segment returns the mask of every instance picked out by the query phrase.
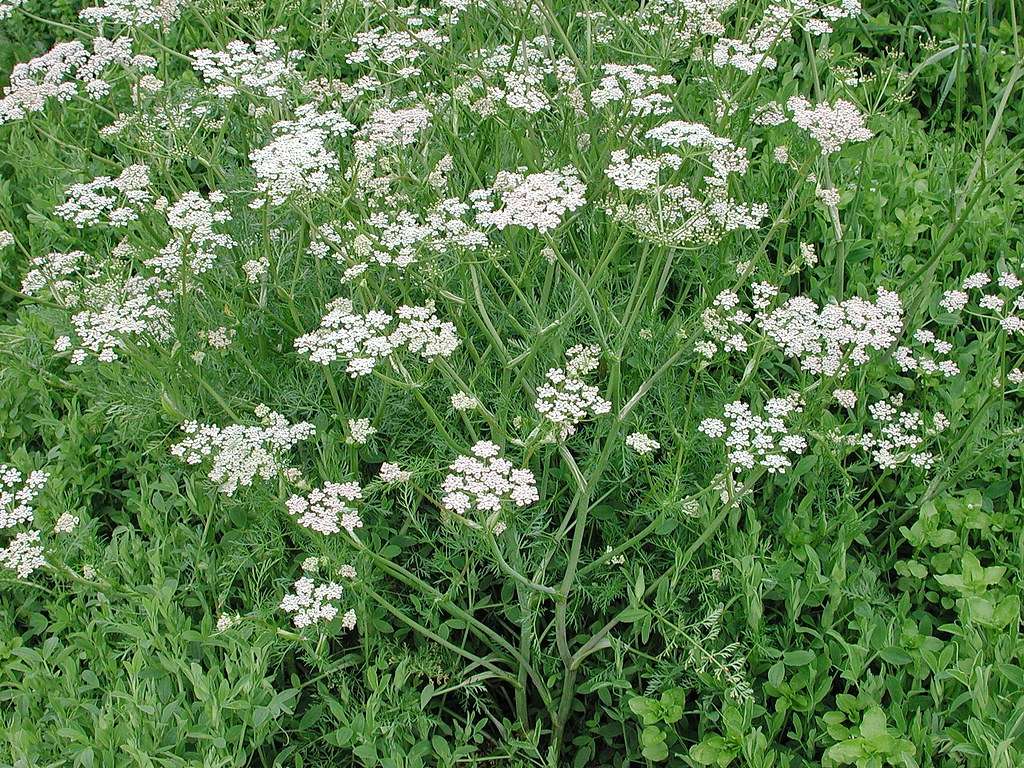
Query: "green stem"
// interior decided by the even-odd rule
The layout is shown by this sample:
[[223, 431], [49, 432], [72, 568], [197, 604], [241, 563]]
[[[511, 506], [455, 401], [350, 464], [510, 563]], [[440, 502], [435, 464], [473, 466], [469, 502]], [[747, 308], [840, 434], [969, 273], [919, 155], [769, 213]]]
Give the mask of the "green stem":
[[493, 535], [489, 531], [485, 531], [484, 534], [487, 540], [492, 553], [498, 563], [500, 569], [509, 576], [529, 590], [558, 599], [561, 597], [559, 591], [551, 587], [533, 582], [513, 568], [504, 558]]
[[498, 677], [515, 686], [519, 686], [519, 681], [511, 675], [499, 669], [494, 663], [473, 654], [443, 638], [406, 615], [371, 588], [365, 586], [361, 589], [371, 597], [389, 613], [424, 636], [456, 654], [490, 670]]

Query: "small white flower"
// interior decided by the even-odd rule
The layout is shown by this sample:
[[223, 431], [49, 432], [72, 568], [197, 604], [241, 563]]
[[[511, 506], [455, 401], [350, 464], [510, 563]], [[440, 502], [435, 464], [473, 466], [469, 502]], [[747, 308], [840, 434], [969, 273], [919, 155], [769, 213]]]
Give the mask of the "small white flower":
[[350, 435], [348, 439], [351, 443], [362, 445], [366, 444], [368, 441], [377, 431], [371, 424], [369, 418], [361, 418], [357, 419], [349, 419], [348, 424]]
[[215, 349], [222, 350], [229, 347], [235, 334], [234, 330], [222, 326], [205, 332], [206, 340], [211, 347]]
[[566, 352], [566, 368], [552, 368], [547, 372], [546, 383], [538, 387], [534, 407], [546, 420], [555, 426], [558, 438], [564, 440], [575, 433], [578, 425], [587, 419], [610, 413], [611, 403], [603, 398], [596, 387], [586, 384], [582, 377], [597, 368], [600, 349], [594, 346], [577, 345]]
[[945, 292], [940, 304], [947, 312], [954, 313], [962, 311], [967, 305], [969, 298], [967, 294], [962, 291], [954, 290]]
[[46, 564], [38, 530], [31, 530], [18, 533], [8, 544], [5, 548], [0, 549], [0, 567], [6, 568], [14, 572], [19, 579], [25, 579], [38, 569]]
[[808, 266], [815, 266], [818, 262], [818, 256], [814, 245], [807, 243], [800, 243], [799, 250], [804, 264]]
[[978, 272], [980, 273], [975, 273], [964, 279], [962, 286], [962, 290], [967, 291], [973, 289], [979, 289], [987, 285], [991, 282], [991, 278], [986, 273]]
[[315, 426], [305, 421], [291, 426], [284, 417], [263, 405], [256, 408], [256, 416], [264, 421], [263, 426], [232, 425], [222, 428], [217, 426], [190, 421], [181, 426], [187, 437], [171, 448], [171, 454], [187, 464], [194, 466], [210, 460], [209, 479], [217, 484], [222, 493], [232, 495], [238, 487], [251, 485], [256, 477], [268, 480], [284, 469], [280, 459], [281, 455], [298, 443], [315, 435]]
[[350, 299], [340, 298], [330, 303], [318, 329], [297, 338], [294, 343], [295, 349], [313, 362], [328, 365], [337, 360], [347, 360], [347, 372], [353, 378], [370, 374], [381, 360], [387, 359], [396, 351], [404, 349], [427, 360], [450, 357], [461, 343], [453, 324], [439, 320], [434, 313], [433, 302], [421, 307], [400, 306], [396, 312], [397, 318], [385, 312], [373, 311], [363, 315], [355, 313]]
[[269, 261], [265, 257], [258, 259], [248, 260], [243, 265], [243, 270], [249, 283], [257, 283], [263, 275], [267, 274], [269, 267]]
[[144, 208], [153, 198], [150, 189], [149, 168], [144, 165], [139, 164], [126, 167], [116, 178], [101, 175], [88, 182], [71, 185], [66, 192], [66, 201], [54, 209], [58, 217], [73, 223], [79, 229], [100, 224], [121, 227], [137, 219]]
[[837, 100], [832, 104], [820, 104], [814, 107], [805, 99], [795, 96], [788, 99], [787, 106], [793, 114], [792, 121], [817, 141], [821, 148], [822, 155], [828, 155], [839, 151], [845, 144], [869, 139], [874, 135], [866, 126], [864, 117], [853, 103], [842, 99]]
[[702, 420], [699, 426], [699, 430], [710, 438], [716, 439], [725, 435], [726, 429], [724, 422], [719, 419], [711, 418]]
[[1000, 287], [1011, 290], [1015, 290], [1024, 286], [1024, 282], [1015, 274], [1011, 272], [1001, 272], [997, 282]]
[[442, 486], [442, 504], [446, 509], [464, 515], [477, 511], [487, 516], [497, 513], [510, 506], [523, 507], [539, 500], [535, 478], [531, 470], [514, 468], [511, 462], [499, 456], [500, 450], [493, 442], [479, 441], [472, 447], [470, 455], [457, 458], [449, 467], [450, 471]]
[[58, 519], [53, 526], [53, 532], [58, 534], [63, 533], [70, 533], [76, 528], [80, 521], [79, 517], [65, 511]]
[[401, 469], [398, 464], [387, 462], [383, 462], [380, 467], [378, 476], [381, 481], [387, 483], [401, 483], [408, 482], [411, 477], [411, 472]]
[[453, 409], [457, 411], [466, 411], [475, 409], [479, 406], [479, 402], [477, 398], [464, 392], [457, 392], [451, 396], [451, 404]]
[[842, 406], [848, 409], [852, 409], [856, 406], [857, 400], [857, 396], [854, 391], [847, 389], [835, 389], [832, 394], [835, 400]]
[[643, 432], [634, 432], [626, 437], [625, 444], [641, 455], [648, 455], [660, 449], [660, 443]]
[[734, 473], [751, 469], [757, 465], [763, 466], [770, 474], [784, 474], [792, 465], [792, 460], [786, 454], [800, 455], [807, 450], [807, 442], [802, 436], [790, 434], [785, 423], [785, 418], [802, 410], [802, 402], [796, 393], [784, 398], [771, 398], [766, 402], [764, 410], [768, 414], [767, 418], [755, 414], [747, 403], [740, 401], [725, 404], [723, 411], [723, 419], [704, 419], [697, 429], [712, 439], [723, 440]]
[[[517, 172], [502, 171], [498, 175], [491, 189], [476, 190], [469, 196], [477, 210], [477, 222], [482, 226], [491, 226], [503, 231], [507, 226], [518, 226], [543, 233], [557, 227], [565, 214], [576, 210], [584, 205], [586, 188], [575, 168], [568, 166], [562, 169], [525, 175]], [[502, 205], [496, 209], [493, 199], [496, 195]]]
[[[624, 553], [621, 553], [610, 558], [608, 562], [613, 565], [621, 566], [625, 564], [626, 560]], [[611, 552], [614, 550], [609, 544], [606, 548], [606, 554]]]
[[287, 511], [297, 518], [296, 522], [300, 525], [326, 535], [337, 534], [344, 528], [350, 533], [364, 525], [358, 513], [351, 503], [362, 498], [362, 492], [357, 482], [339, 483], [327, 482], [321, 488], [315, 489], [305, 496], [294, 494], [286, 502]]
[[[280, 608], [287, 613], [292, 614], [292, 620], [295, 627], [300, 629], [323, 622], [332, 621], [338, 614], [338, 609], [334, 602], [342, 597], [343, 587], [335, 582], [318, 583], [308, 576], [303, 576], [295, 582], [290, 593], [286, 593], [280, 604]], [[350, 629], [355, 626], [354, 613], [350, 622], [347, 613], [342, 622], [343, 628]]]

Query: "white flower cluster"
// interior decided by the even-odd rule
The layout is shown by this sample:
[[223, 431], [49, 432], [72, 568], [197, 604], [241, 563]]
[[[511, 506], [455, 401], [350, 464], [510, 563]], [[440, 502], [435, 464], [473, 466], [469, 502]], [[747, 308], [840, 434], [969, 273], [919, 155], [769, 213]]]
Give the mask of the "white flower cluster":
[[467, 79], [455, 89], [454, 96], [457, 101], [467, 104], [472, 111], [485, 118], [494, 115], [500, 105], [532, 115], [548, 109], [555, 100], [548, 92], [546, 82], [553, 78], [562, 91], [571, 89], [576, 80], [576, 70], [568, 58], [553, 59], [550, 55], [549, 41], [542, 36], [532, 39], [519, 41], [516, 45], [503, 44], [490, 49], [480, 49], [477, 57], [466, 65]]
[[353, 482], [345, 483], [326, 482], [321, 488], [312, 490], [307, 496], [293, 495], [285, 502], [288, 512], [296, 518], [299, 525], [326, 535], [337, 534], [343, 529], [351, 532], [362, 527], [363, 523], [356, 509], [348, 503], [362, 498], [362, 491], [358, 484]]
[[117, 351], [129, 341], [147, 347], [151, 342], [163, 343], [173, 339], [171, 315], [167, 307], [173, 295], [158, 278], [137, 276], [125, 278], [115, 277], [101, 284], [83, 287], [79, 295], [80, 309], [71, 318], [78, 341], [76, 345], [69, 336], [58, 337], [54, 349], [61, 353], [73, 348], [71, 359], [72, 365], [81, 365], [90, 355], [95, 355], [99, 362], [112, 362], [118, 359]]
[[711, 55], [711, 61], [714, 66], [720, 68], [730, 66], [746, 74], [752, 74], [759, 69], [774, 70], [777, 66], [777, 59], [769, 53], [786, 36], [793, 20], [793, 13], [785, 7], [778, 5], [769, 5], [765, 10], [761, 20], [750, 27], [741, 39], [722, 37], [715, 41]]
[[235, 330], [220, 325], [219, 327], [208, 330], [202, 335], [211, 348], [219, 350], [227, 349], [231, 344], [235, 334]]
[[144, 262], [162, 276], [172, 279], [181, 277], [183, 268], [193, 275], [202, 274], [211, 268], [220, 254], [233, 248], [236, 243], [231, 236], [214, 230], [215, 226], [232, 220], [231, 213], [222, 207], [226, 197], [218, 191], [212, 191], [205, 197], [198, 192], [190, 191], [182, 195], [166, 212], [167, 222], [172, 232], [172, 238], [156, 257]]
[[190, 87], [172, 102], [149, 102], [145, 108], [126, 113], [119, 113], [114, 121], [100, 129], [99, 134], [108, 139], [122, 137], [146, 148], [165, 152], [176, 158], [185, 159], [191, 156], [192, 143], [201, 130], [216, 128], [220, 120], [210, 119], [215, 110], [204, 92]]
[[55, 522], [53, 528], [53, 532], [58, 534], [69, 533], [73, 532], [80, 522], [80, 518], [68, 512], [63, 512]]
[[[702, 314], [701, 318], [704, 329], [709, 339], [698, 342], [695, 347], [699, 354], [710, 359], [722, 349], [727, 353], [734, 352], [745, 353], [749, 347], [745, 333], [753, 319], [750, 313], [740, 307], [740, 299], [736, 291], [726, 290], [718, 294], [711, 305]], [[758, 310], [766, 309], [778, 292], [777, 287], [765, 282], [753, 283], [751, 290], [753, 307]]]
[[269, 270], [269, 260], [264, 256], [259, 258], [247, 260], [242, 266], [243, 271], [245, 274], [247, 282], [251, 284], [256, 284], [260, 282], [261, 278], [267, 274]]
[[499, 456], [500, 450], [493, 442], [479, 441], [472, 447], [470, 455], [458, 457], [449, 467], [450, 472], [442, 485], [442, 504], [444, 508], [461, 515], [477, 512], [487, 517], [487, 528], [493, 528], [502, 510], [511, 506], [524, 507], [539, 500], [535, 477], [529, 469], [515, 469], [511, 462]]
[[857, 399], [857, 395], [853, 390], [845, 389], [835, 389], [832, 393], [834, 399], [842, 406], [848, 409], [852, 409], [856, 407]]
[[338, 231], [349, 229], [351, 225], [326, 224], [321, 226], [308, 247], [314, 255], [320, 258], [330, 255], [346, 267], [345, 278], [350, 279], [364, 272], [370, 263], [403, 269], [417, 261], [421, 254], [445, 255], [457, 247], [472, 250], [487, 246], [487, 235], [465, 221], [471, 207], [457, 198], [446, 198], [433, 205], [424, 215], [400, 208], [376, 211], [367, 218], [361, 231], [355, 235]]
[[295, 65], [305, 54], [300, 51], [289, 51], [282, 53], [274, 40], [262, 39], [250, 44], [237, 40], [230, 42], [223, 51], [214, 52], [208, 49], [198, 49], [191, 52], [193, 67], [199, 74], [203, 81], [213, 86], [213, 91], [219, 98], [231, 98], [241, 90], [280, 101], [288, 94], [287, 86], [293, 81], [300, 79]]
[[351, 299], [340, 297], [329, 304], [317, 330], [296, 338], [294, 345], [299, 354], [308, 355], [311, 361], [327, 365], [340, 358], [348, 361], [347, 371], [354, 377], [371, 373], [381, 357], [389, 356], [394, 349], [388, 342], [389, 335], [388, 330], [394, 318], [385, 312], [375, 310], [365, 314], [355, 314]]
[[135, 164], [127, 167], [115, 178], [107, 176], [99, 176], [88, 182], [71, 185], [65, 192], [66, 201], [54, 209], [57, 216], [74, 224], [78, 229], [103, 223], [113, 226], [124, 226], [137, 219], [140, 213], [153, 198], [150, 187], [149, 168], [142, 164]]
[[408, 482], [411, 478], [411, 472], [401, 469], [399, 465], [391, 462], [383, 462], [379, 469], [378, 476], [381, 481], [388, 484]]
[[0, 229], [0, 250], [2, 250], [15, 244], [15, 240], [13, 234], [9, 231]]
[[79, 94], [81, 85], [85, 98], [100, 99], [110, 93], [111, 85], [104, 78], [107, 69], [115, 66], [129, 71], [154, 69], [157, 63], [152, 57], [132, 54], [132, 40], [127, 36], [111, 40], [98, 35], [92, 39], [92, 53], [79, 41], [57, 43], [48, 52], [25, 63], [15, 65], [0, 102], [0, 125], [25, 118], [29, 114], [43, 111], [50, 98], [66, 103]]
[[925, 375], [939, 374], [947, 378], [958, 375], [960, 370], [956, 362], [951, 359], [938, 357], [949, 355], [954, 347], [951, 343], [937, 338], [933, 332], [925, 329], [920, 329], [912, 335], [913, 347], [900, 345], [895, 351], [893, 357], [900, 370], [904, 372], [910, 371]]
[[83, 9], [79, 13], [79, 17], [85, 22], [101, 25], [106, 21], [131, 27], [167, 26], [178, 18], [183, 0], [101, 0], [99, 5]]
[[800, 242], [799, 247], [799, 251], [802, 262], [806, 266], [812, 267], [818, 264], [818, 255], [814, 244]]
[[660, 449], [661, 446], [659, 442], [645, 433], [641, 432], [633, 432], [625, 438], [626, 445], [641, 455], [649, 455]]
[[36, 530], [18, 532], [6, 547], [0, 550], [0, 566], [15, 572], [18, 578], [24, 579], [31, 575], [34, 571], [46, 564], [42, 546], [40, 542], [40, 531]]
[[729, 233], [742, 229], [757, 229], [768, 212], [767, 206], [759, 203], [745, 204], [729, 196], [725, 185], [709, 186], [698, 196], [682, 185], [673, 185], [659, 188], [663, 204], [660, 208], [655, 200], [658, 195], [652, 195], [652, 202], [619, 203], [606, 209], [609, 215], [634, 231], [639, 237], [658, 244], [677, 245], [683, 243], [708, 245], [718, 243]]
[[823, 103], [813, 107], [805, 98], [794, 96], [787, 101], [787, 106], [793, 114], [792, 122], [808, 133], [820, 145], [822, 155], [826, 156], [840, 151], [845, 144], [871, 139], [873, 134], [866, 126], [864, 117], [855, 105], [848, 101], [839, 98], [832, 104]]
[[73, 251], [66, 253], [52, 252], [45, 255], [32, 257], [29, 261], [29, 269], [22, 278], [21, 292], [31, 297], [48, 288], [55, 300], [65, 306], [75, 302], [78, 282], [70, 277], [84, 271], [90, 277], [98, 277], [97, 273], [90, 271], [95, 267], [94, 260], [82, 251]]
[[383, 84], [375, 75], [365, 74], [352, 80], [326, 77], [315, 77], [309, 78], [307, 73], [307, 78], [301, 82], [301, 90], [303, 97], [319, 104], [351, 104], [366, 96], [376, 93], [383, 88]]
[[480, 404], [477, 398], [467, 393], [461, 391], [452, 395], [450, 399], [452, 408], [457, 411], [468, 411], [476, 409]]
[[428, 128], [431, 118], [431, 112], [421, 105], [407, 108], [394, 110], [382, 106], [372, 111], [368, 120], [355, 135], [353, 148], [357, 158], [365, 162], [371, 160], [384, 150], [409, 146], [415, 142], [418, 135]]
[[50, 477], [47, 472], [39, 470], [33, 471], [26, 477], [17, 469], [6, 464], [0, 464], [0, 529], [5, 529], [29, 523], [33, 520], [34, 513], [33, 502], [45, 486]]
[[352, 41], [356, 48], [346, 56], [346, 62], [353, 65], [368, 63], [376, 64], [386, 70], [391, 70], [400, 78], [408, 78], [423, 74], [417, 62], [431, 51], [440, 50], [448, 41], [448, 37], [435, 29], [425, 28], [392, 31], [380, 26], [357, 34]]
[[[483, 226], [492, 226], [499, 230], [514, 225], [543, 233], [557, 227], [565, 214], [576, 210], [584, 205], [586, 188], [576, 169], [569, 165], [560, 169], [525, 175], [525, 167], [515, 172], [501, 171], [490, 189], [479, 189], [470, 193], [470, 198], [477, 210], [477, 223]], [[495, 208], [494, 196], [500, 200], [500, 207]]]
[[395, 348], [404, 348], [428, 361], [438, 357], [447, 358], [451, 356], [461, 343], [453, 323], [440, 321], [435, 314], [434, 305], [431, 301], [422, 307], [414, 307], [402, 306], [397, 309], [398, 323], [390, 338]]
[[713, 65], [719, 68], [731, 66], [747, 74], [752, 74], [761, 68], [775, 70], [779, 62], [770, 52], [781, 42], [789, 38], [791, 28], [794, 23], [800, 24], [812, 34], [825, 34], [833, 31], [830, 22], [859, 15], [861, 8], [859, 0], [826, 0], [822, 3], [812, 0], [800, 0], [789, 7], [772, 3], [767, 6], [760, 21], [751, 25], [739, 39], [717, 35], [710, 58]]
[[736, 6], [734, 0], [652, 0], [625, 14], [623, 20], [625, 28], [632, 29], [645, 36], [667, 36], [671, 44], [686, 49], [698, 38], [722, 36], [726, 30], [720, 19]]
[[[677, 120], [668, 122], [646, 131], [643, 137], [673, 151], [633, 153], [625, 149], [615, 150], [606, 173], [624, 196], [618, 201], [613, 200], [606, 210], [612, 217], [635, 231], [641, 238], [675, 246], [684, 243], [714, 244], [731, 231], [757, 228], [768, 212], [765, 204], [746, 204], [728, 196], [729, 176], [746, 174], [749, 166], [746, 150], [726, 138], [717, 135], [701, 124]], [[669, 170], [672, 176], [691, 178], [707, 164], [711, 165], [711, 173], [703, 175], [703, 189], [692, 189], [687, 185], [660, 180], [662, 171]], [[702, 162], [692, 169], [694, 150]]]
[[[14, 467], [0, 463], [0, 530], [34, 524], [33, 503], [48, 481], [50, 475], [40, 470], [32, 471], [27, 477]], [[45, 564], [39, 530], [19, 531], [0, 552], [0, 566], [15, 572], [18, 578], [26, 578], [37, 569]]]
[[4, 20], [12, 15], [13, 11], [23, 4], [24, 0], [0, 0], [0, 21]]
[[756, 465], [762, 466], [771, 474], [783, 474], [793, 465], [789, 455], [802, 455], [808, 447], [804, 437], [790, 433], [786, 423], [787, 417], [802, 410], [802, 402], [799, 395], [792, 394], [784, 398], [771, 398], [764, 405], [765, 416], [755, 415], [747, 403], [739, 400], [725, 405], [723, 419], [711, 418], [702, 421], [698, 429], [712, 439], [724, 439], [730, 465], [735, 473], [751, 469]]
[[619, 190], [642, 191], [652, 189], [658, 184], [662, 169], [678, 170], [682, 164], [682, 159], [678, 155], [669, 153], [651, 156], [645, 155], [630, 156], [627, 150], [619, 149], [611, 152], [611, 161], [605, 172]]
[[267, 481], [284, 469], [280, 455], [315, 434], [315, 427], [306, 421], [292, 425], [281, 415], [261, 405], [255, 412], [262, 422], [261, 426], [232, 425], [225, 427], [191, 421], [185, 423], [181, 428], [188, 437], [171, 447], [171, 454], [189, 465], [198, 465], [210, 458], [211, 467], [207, 477], [217, 485], [220, 492], [230, 495], [240, 486], [249, 487], [257, 476]]
[[859, 15], [862, 11], [862, 6], [860, 0], [802, 0], [797, 4], [797, 18], [810, 33], [817, 35], [828, 34], [833, 31], [832, 22], [846, 18], [852, 18]]
[[578, 425], [584, 420], [608, 413], [611, 409], [611, 402], [601, 397], [598, 388], [587, 384], [582, 378], [597, 368], [600, 351], [599, 347], [578, 345], [569, 349], [566, 354], [566, 368], [550, 368], [546, 375], [546, 382], [537, 389], [534, 406], [545, 419], [556, 427], [557, 439], [564, 440], [576, 433]]
[[903, 396], [898, 394], [872, 404], [868, 408], [874, 424], [873, 433], [853, 437], [850, 441], [871, 452], [872, 460], [880, 469], [889, 470], [907, 463], [919, 469], [929, 470], [934, 464], [934, 454], [922, 449], [927, 439], [943, 431], [948, 425], [948, 419], [940, 412], [934, 414], [930, 428], [926, 423], [920, 412], [903, 410]]
[[654, 68], [647, 64], [625, 65], [607, 63], [602, 66], [604, 74], [599, 83], [591, 92], [590, 97], [591, 104], [600, 110], [610, 104], [622, 105], [622, 111], [629, 117], [637, 117], [668, 114], [672, 108], [671, 96], [665, 92], [677, 83], [672, 75], [659, 75]]
[[[781, 125], [789, 121], [779, 101], [770, 101], [755, 107], [752, 116], [752, 121], [756, 126], [768, 127]], [[776, 161], [785, 164], [788, 160], [788, 149], [784, 146], [776, 149], [773, 154], [777, 153], [775, 157]]]
[[[280, 609], [292, 615], [292, 620], [295, 627], [301, 629], [323, 622], [329, 622], [338, 615], [339, 610], [333, 602], [341, 598], [344, 588], [336, 582], [316, 583], [311, 577], [303, 576], [294, 583], [292, 592], [286, 593], [280, 604]], [[355, 627], [356, 619], [354, 611], [350, 610], [343, 617], [341, 623], [346, 630]]]
[[758, 323], [765, 334], [777, 344], [786, 356], [799, 359], [802, 370], [824, 376], [843, 376], [854, 366], [860, 366], [870, 361], [870, 351], [883, 351], [895, 346], [902, 331], [903, 319], [903, 306], [899, 296], [894, 292], [879, 287], [875, 303], [856, 297], [820, 308], [814, 300], [805, 296], [793, 297], [769, 312], [758, 315]]
[[683, 121], [670, 121], [647, 131], [646, 136], [668, 147], [675, 148], [689, 147], [707, 152], [713, 173], [713, 177], [705, 177], [705, 181], [712, 182], [717, 179], [723, 182], [732, 174], [744, 175], [750, 166], [746, 150], [728, 139], [715, 134], [703, 124]]
[[369, 418], [361, 418], [348, 420], [349, 435], [348, 442], [360, 445], [365, 445], [368, 441], [377, 431], [371, 424]]
[[[841, 199], [839, 190], [833, 187], [826, 187], [818, 186], [815, 190], [816, 196], [826, 208], [833, 210], [837, 209]], [[808, 180], [813, 180], [810, 176]]]
[[403, 349], [429, 360], [439, 357], [449, 357], [460, 344], [454, 325], [436, 318], [432, 301], [422, 307], [401, 306], [396, 310], [396, 317], [384, 312], [375, 310], [364, 315], [355, 313], [351, 299], [339, 298], [330, 303], [318, 329], [297, 338], [294, 343], [295, 349], [313, 362], [328, 365], [338, 359], [347, 360], [346, 370], [352, 378], [370, 374], [380, 361], [389, 357], [397, 350]]
[[453, 171], [455, 166], [452, 154], [444, 154], [435, 164], [433, 168], [427, 177], [427, 183], [432, 189], [440, 191], [447, 189], [449, 182], [449, 174]]
[[[612, 565], [618, 566], [622, 566], [626, 564], [626, 559], [624, 554], [621, 553], [613, 556], [607, 561]], [[606, 555], [613, 551], [612, 545], [607, 545], [605, 552]]]
[[970, 300], [969, 291], [980, 291], [981, 295], [972, 308], [976, 311], [992, 315], [996, 317], [1002, 330], [1009, 336], [1024, 334], [1024, 291], [1020, 290], [1024, 283], [1014, 272], [1004, 271], [999, 274], [996, 280], [996, 285], [999, 290], [989, 291], [992, 279], [988, 274], [980, 272], [971, 275], [964, 280], [960, 289], [945, 292], [940, 304], [949, 313], [958, 314], [968, 307]]
[[252, 208], [261, 208], [268, 198], [271, 205], [276, 206], [285, 202], [291, 195], [314, 196], [326, 192], [331, 186], [331, 173], [339, 168], [339, 157], [325, 144], [330, 137], [346, 134], [355, 128], [338, 111], [315, 112], [315, 105], [308, 104], [296, 110], [297, 119], [278, 122], [272, 128], [275, 138], [265, 147], [252, 151], [249, 157], [257, 181], [256, 190], [261, 196], [251, 203]]

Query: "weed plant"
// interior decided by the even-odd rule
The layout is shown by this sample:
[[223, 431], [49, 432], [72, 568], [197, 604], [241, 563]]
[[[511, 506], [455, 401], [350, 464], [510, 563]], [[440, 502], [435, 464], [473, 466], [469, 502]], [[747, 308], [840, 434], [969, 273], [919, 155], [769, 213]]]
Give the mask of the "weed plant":
[[423, 0], [89, 0], [85, 3], [0, 0], [0, 611], [0, 765], [28, 767], [654, 766], [1018, 768], [1024, 764], [1024, 645], [1020, 633], [1024, 355], [1024, 62], [1020, 3], [827, 0]]

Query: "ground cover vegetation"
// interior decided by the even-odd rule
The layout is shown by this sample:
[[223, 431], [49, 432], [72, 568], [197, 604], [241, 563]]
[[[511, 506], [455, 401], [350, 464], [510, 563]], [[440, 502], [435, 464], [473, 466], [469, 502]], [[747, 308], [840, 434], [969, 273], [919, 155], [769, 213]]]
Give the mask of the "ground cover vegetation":
[[387, 0], [0, 0], [0, 718], [0, 764], [15, 766], [381, 766], [665, 766], [1018, 768], [1024, 764], [1024, 646], [1020, 634], [1024, 353], [1024, 60], [1017, 0], [596, 0], [439, 0], [407, 5]]

